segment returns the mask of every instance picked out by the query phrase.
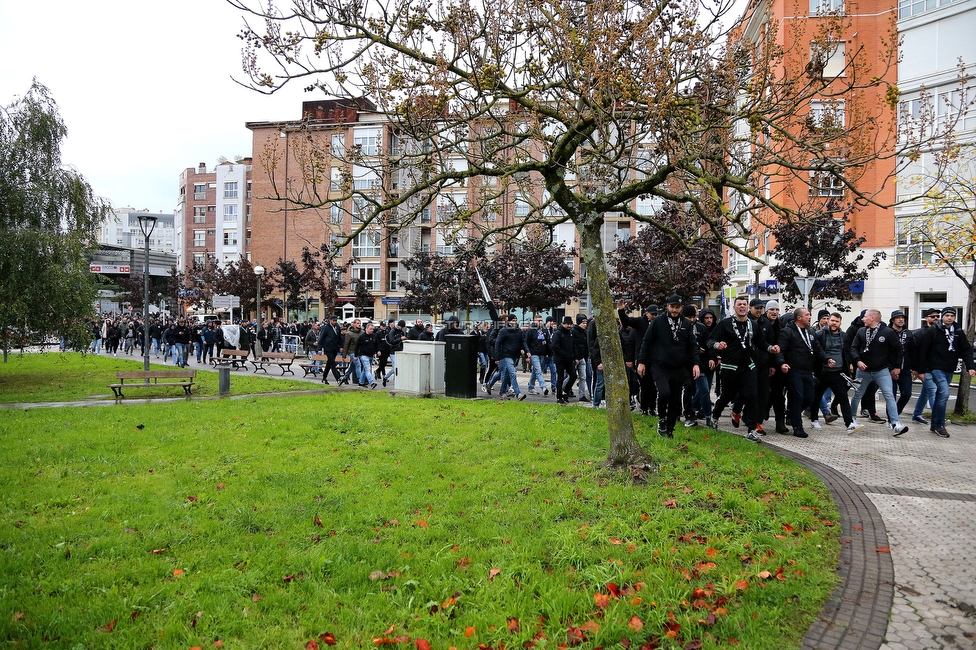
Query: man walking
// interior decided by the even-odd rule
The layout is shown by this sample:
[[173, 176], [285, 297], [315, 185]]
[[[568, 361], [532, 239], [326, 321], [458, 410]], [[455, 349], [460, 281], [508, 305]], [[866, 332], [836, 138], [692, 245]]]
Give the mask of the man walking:
[[960, 358], [971, 377], [976, 376], [976, 365], [973, 360], [972, 347], [963, 330], [955, 324], [956, 312], [953, 307], [947, 307], [942, 310], [941, 322], [926, 330], [920, 345], [918, 362], [923, 371], [918, 373], [920, 378], [924, 380], [926, 374], [930, 374], [936, 386], [935, 402], [932, 411], [930, 426], [932, 432], [943, 438], [948, 438], [949, 434], [945, 428], [947, 403], [949, 395], [949, 382]]
[[[886, 409], [889, 421], [888, 426], [896, 437], [908, 432], [908, 426], [900, 423], [892, 387], [892, 380], [898, 380], [902, 363], [902, 347], [897, 334], [891, 328], [881, 325], [881, 312], [876, 309], [868, 309], [863, 316], [864, 327], [857, 331], [850, 345], [850, 355], [857, 368], [857, 377], [862, 381], [851, 401], [852, 412], [857, 414], [861, 399], [873, 381], [881, 391], [886, 402]], [[861, 427], [855, 418], [851, 432]]]
[[807, 308], [799, 308], [795, 310], [793, 320], [784, 327], [780, 333], [778, 343], [780, 350], [776, 355], [776, 363], [786, 379], [789, 392], [789, 414], [794, 436], [800, 438], [809, 437], [803, 427], [802, 415], [805, 410], [814, 404], [816, 381], [814, 372], [818, 364], [826, 363], [828, 368], [832, 368], [837, 364], [833, 358], [825, 359], [820, 344], [809, 329], [811, 314]]
[[[815, 336], [821, 347], [828, 362], [823, 365], [814, 400], [814, 405], [818, 405], [826, 392], [830, 390], [839, 406], [848, 431], [853, 431], [853, 418], [849, 399], [847, 394], [848, 386], [844, 375], [852, 365], [846, 335], [841, 328], [842, 316], [835, 312], [828, 317], [827, 327], [816, 332]], [[819, 428], [818, 409], [812, 408], [813, 428]], [[828, 365], [831, 359], [835, 363]]]
[[664, 437], [673, 438], [673, 432], [682, 407], [682, 389], [698, 378], [700, 370], [697, 342], [692, 323], [682, 316], [683, 302], [680, 296], [674, 294], [668, 298], [667, 313], [664, 317], [655, 319], [648, 327], [638, 353], [638, 376], [650, 372], [658, 392], [658, 434]]
[[572, 334], [573, 320], [571, 316], [565, 316], [559, 329], [553, 334], [551, 344], [553, 358], [557, 368], [556, 391], [556, 398], [557, 404], [565, 405], [569, 402], [566, 397], [567, 391], [571, 389], [576, 378], [576, 363], [574, 338]]

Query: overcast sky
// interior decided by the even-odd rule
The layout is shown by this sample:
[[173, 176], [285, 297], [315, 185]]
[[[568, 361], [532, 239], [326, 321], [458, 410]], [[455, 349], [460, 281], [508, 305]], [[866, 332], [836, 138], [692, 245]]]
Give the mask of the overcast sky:
[[251, 132], [244, 127], [246, 121], [299, 119], [302, 100], [312, 99], [297, 86], [271, 98], [238, 86], [230, 77], [242, 78], [240, 29], [244, 18], [222, 0], [165, 0], [157, 3], [126, 0], [0, 0], [0, 106], [26, 93], [35, 77], [50, 89], [69, 131], [62, 153], [64, 162], [77, 168], [86, 177], [96, 194], [110, 200], [114, 206], [173, 213], [177, 202], [179, 174], [203, 161], [211, 169], [219, 157], [251, 156]]

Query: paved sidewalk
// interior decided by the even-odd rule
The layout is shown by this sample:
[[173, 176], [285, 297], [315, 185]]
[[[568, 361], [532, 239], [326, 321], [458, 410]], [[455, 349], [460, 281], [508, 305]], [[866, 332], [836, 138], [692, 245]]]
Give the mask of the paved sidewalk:
[[[804, 648], [880, 648], [884, 650], [951, 649], [976, 649], [976, 569], [972, 566], [976, 537], [976, 427], [949, 425], [950, 439], [942, 439], [929, 432], [927, 426], [913, 422], [908, 433], [895, 439], [885, 425], [871, 423], [853, 434], [847, 434], [839, 420], [819, 431], [807, 427], [808, 439], [770, 433], [763, 440], [769, 446], [807, 463], [830, 484], [817, 467], [818, 463], [848, 478], [849, 485], [841, 491], [856, 500], [856, 492], [866, 495], [883, 524], [883, 530], [868, 541], [863, 519], [872, 517], [871, 512], [848, 512], [862, 519], [858, 522], [845, 522], [843, 533], [845, 544], [843, 562], [860, 563], [869, 569], [876, 566], [886, 547], [890, 549], [894, 585], [886, 585], [886, 575], [871, 576], [869, 570], [854, 571], [853, 579], [876, 579], [875, 593], [893, 590], [893, 603], [878, 599], [874, 605], [884, 611], [890, 606], [890, 618], [881, 638], [857, 629], [845, 629], [836, 621], [815, 625], [805, 639]], [[868, 627], [873, 619], [864, 613], [855, 623]], [[868, 603], [875, 596], [866, 588], [860, 597]], [[732, 432], [727, 416], [722, 422], [722, 428]], [[837, 487], [830, 485], [839, 506]]]

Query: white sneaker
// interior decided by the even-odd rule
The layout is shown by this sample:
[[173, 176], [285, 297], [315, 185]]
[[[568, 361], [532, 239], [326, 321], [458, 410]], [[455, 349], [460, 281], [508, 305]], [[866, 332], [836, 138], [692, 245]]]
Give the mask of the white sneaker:
[[897, 422], [893, 422], [891, 426], [892, 431], [894, 436], [897, 437], [902, 435], [908, 431], [909, 427], [906, 425], [901, 424]]
[[820, 424], [819, 420], [813, 420], [812, 423], [812, 428], [816, 430], [820, 430], [822, 429], [822, 425]]
[[852, 423], [847, 427], [847, 431], [849, 434], [853, 433], [859, 429], [863, 428], [864, 425], [858, 423], [857, 420], [852, 420]]

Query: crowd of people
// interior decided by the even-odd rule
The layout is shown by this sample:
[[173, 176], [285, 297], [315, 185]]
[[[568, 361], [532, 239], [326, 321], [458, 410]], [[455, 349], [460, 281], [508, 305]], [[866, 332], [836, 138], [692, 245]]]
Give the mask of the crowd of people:
[[[628, 314], [623, 301], [618, 303], [617, 322], [633, 410], [658, 417], [658, 433], [671, 439], [678, 423], [716, 427], [727, 408], [733, 427], [745, 426], [747, 439], [760, 443], [770, 424], [775, 432], [806, 439], [808, 426], [815, 430], [840, 418], [851, 434], [863, 426], [859, 418], [887, 424], [894, 436], [906, 434], [909, 424], [903, 412], [913, 395], [913, 379], [922, 384], [911, 422], [928, 426], [939, 437], [950, 437], [945, 426], [950, 381], [960, 361], [971, 376], [976, 374], [972, 345], [958, 324], [954, 308], [924, 310], [922, 328], [908, 330], [906, 314], [896, 309], [885, 322], [880, 311], [866, 308], [844, 328], [842, 313], [821, 310], [814, 322], [808, 309], [800, 308], [782, 313], [778, 301], [736, 297], [731, 315], [720, 320], [710, 308], [700, 310], [673, 294], [663, 310], [650, 304], [636, 317]], [[442, 341], [452, 332], [478, 335], [479, 383], [484, 393], [523, 401], [527, 394], [550, 396], [563, 406], [577, 399], [594, 407], [604, 406], [604, 367], [594, 319], [583, 314], [560, 319], [538, 316], [521, 325], [515, 315], [501, 316], [489, 304], [492, 320], [473, 324], [466, 333], [455, 315], [437, 333], [432, 322], [417, 318], [409, 327], [405, 320], [339, 322], [335, 314], [322, 322], [264, 321], [259, 329], [253, 322], [239, 323], [237, 349], [281, 352], [284, 336], [297, 337], [306, 355], [325, 358], [314, 371], [324, 384], [355, 385], [370, 389], [388, 385], [395, 373], [395, 359], [405, 340]], [[230, 345], [219, 323], [155, 317], [149, 321], [150, 354], [184, 368], [189, 360], [204, 364]], [[93, 353], [141, 355], [145, 332], [141, 317], [108, 315], [90, 322]], [[518, 368], [530, 375], [524, 393], [520, 387]], [[883, 396], [885, 418], [877, 413], [876, 392]], [[926, 405], [932, 410], [930, 422], [923, 414]]]

